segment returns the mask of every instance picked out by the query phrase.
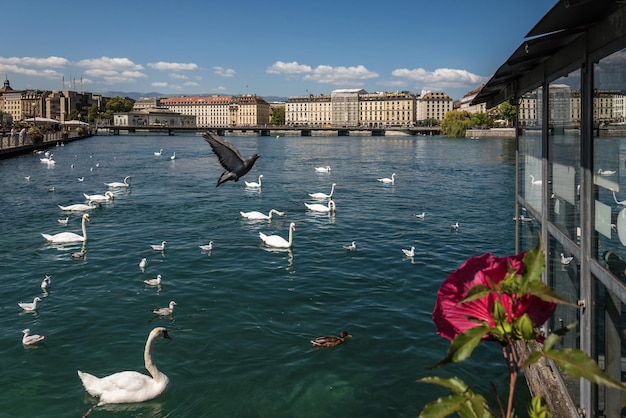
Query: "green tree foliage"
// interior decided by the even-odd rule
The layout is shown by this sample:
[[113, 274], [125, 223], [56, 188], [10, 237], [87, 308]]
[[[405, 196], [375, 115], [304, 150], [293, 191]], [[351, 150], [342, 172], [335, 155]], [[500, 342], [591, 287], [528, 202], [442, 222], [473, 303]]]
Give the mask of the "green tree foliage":
[[467, 129], [473, 127], [472, 116], [469, 112], [453, 110], [447, 112], [441, 124], [441, 134], [450, 137], [465, 137], [465, 133]]
[[78, 120], [80, 115], [78, 111], [79, 110], [73, 109], [68, 114], [66, 118], [66, 120]]
[[100, 116], [104, 119], [113, 120], [113, 113], [119, 113], [128, 112], [132, 110], [133, 106], [133, 101], [127, 98], [121, 98], [117, 96], [108, 100], [105, 106], [105, 112]]
[[90, 123], [94, 123], [98, 116], [99, 110], [97, 105], [95, 104], [94, 104], [88, 108], [87, 121]]
[[283, 107], [274, 107], [272, 117], [270, 123], [273, 125], [281, 126], [285, 124], [285, 108]]

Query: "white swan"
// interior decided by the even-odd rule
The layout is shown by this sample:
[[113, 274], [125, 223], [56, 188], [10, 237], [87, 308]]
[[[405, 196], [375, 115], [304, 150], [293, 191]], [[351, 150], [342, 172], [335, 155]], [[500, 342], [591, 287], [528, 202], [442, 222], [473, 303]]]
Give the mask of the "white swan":
[[315, 167], [315, 171], [317, 172], [326, 173], [330, 173], [331, 169], [331, 167], [330, 166], [326, 166], [324, 167]]
[[45, 157], [44, 158], [40, 158], [40, 162], [42, 163], [46, 163], [47, 164], [51, 162], [49, 161], [54, 161], [53, 158], [53, 154], [51, 154], [45, 155], [44, 153]]
[[45, 292], [47, 292], [51, 287], [51, 276], [50, 276], [46, 274], [44, 278], [41, 283], [41, 289]]
[[69, 217], [64, 218], [66, 219], [57, 219], [58, 223], [62, 225], [67, 225], [69, 221]]
[[162, 280], [162, 276], [159, 274], [153, 279], [149, 279], [143, 280], [144, 283], [150, 286], [158, 286], [160, 285]]
[[616, 197], [615, 191], [612, 191], [615, 202], [620, 205], [626, 206], [626, 200], [618, 201]]
[[154, 152], [154, 155], [157, 156], [161, 156], [163, 151], [163, 149], [161, 149], [157, 152]]
[[117, 182], [105, 183], [106, 186], [110, 188], [116, 188], [129, 187], [130, 185], [127, 181], [131, 179], [131, 176], [126, 176], [123, 181], [124, 182]]
[[598, 172], [601, 176], [611, 176], [615, 174], [616, 174], [617, 171], [615, 170], [605, 170], [599, 169]]
[[209, 243], [205, 245], [201, 245], [198, 247], [202, 250], [201, 251], [209, 252], [212, 250], [213, 246], [213, 241], [209, 241]]
[[104, 193], [104, 195], [100, 194], [90, 195], [83, 193], [84, 197], [89, 201], [91, 201], [99, 203], [104, 202], [113, 201], [115, 197], [113, 193], [110, 191], [108, 191]]
[[251, 182], [245, 181], [245, 183], [246, 187], [251, 188], [261, 188], [262, 184], [262, 180], [264, 177], [263, 175], [259, 175], [258, 178], [258, 182]]
[[176, 158], [176, 152], [173, 152], [173, 154], [170, 158], [170, 160], [175, 160]]
[[351, 244], [345, 245], [344, 244], [344, 249], [347, 251], [356, 251], [357, 246], [355, 241], [352, 241]]
[[567, 265], [571, 263], [571, 262], [574, 258], [573, 256], [565, 257], [564, 253], [561, 253], [560, 256], [560, 260], [563, 265]]
[[153, 250], [158, 251], [164, 251], [165, 247], [165, 246], [167, 243], [166, 241], [162, 241], [160, 245], [150, 245]]
[[58, 205], [59, 208], [64, 211], [82, 211], [94, 209], [97, 207], [96, 202], [92, 201], [89, 201], [88, 204], [74, 204], [66, 206], [64, 206]]
[[145, 367], [150, 374], [150, 376], [134, 371], [124, 371], [100, 378], [78, 370], [78, 375], [85, 389], [91, 396], [99, 397], [98, 405], [141, 402], [156, 398], [165, 392], [169, 386], [169, 378], [158, 370], [152, 359], [152, 352], [154, 341], [161, 337], [172, 340], [164, 327], [157, 327], [151, 331], [146, 342], [144, 353], [144, 359]]
[[35, 297], [32, 303], [22, 302], [18, 302], [18, 306], [24, 310], [24, 311], [28, 311], [32, 312], [37, 310], [38, 306], [38, 302], [42, 301], [39, 297]]
[[176, 306], [177, 305], [175, 301], [170, 301], [169, 306], [164, 308], [154, 309], [152, 312], [157, 315], [164, 316], [172, 315], [173, 314], [174, 306]]
[[268, 236], [260, 232], [259, 236], [264, 243], [266, 245], [270, 247], [279, 248], [291, 248], [293, 241], [293, 232], [296, 228], [295, 222], [291, 222], [289, 229], [289, 239], [288, 241], [281, 237], [277, 235], [272, 235]]
[[32, 345], [40, 342], [45, 339], [45, 336], [43, 336], [36, 334], [30, 335], [30, 329], [27, 328], [22, 331], [23, 335], [22, 340], [23, 345]]
[[531, 184], [534, 185], [542, 185], [542, 180], [538, 179], [537, 181], [532, 174], [531, 176], [530, 174]]
[[412, 245], [411, 249], [407, 250], [408, 249], [402, 249], [402, 253], [403, 252], [405, 256], [410, 257], [414, 257], [415, 253], [415, 247], [413, 246]]
[[391, 178], [379, 178], [378, 181], [384, 183], [390, 184], [394, 184], [395, 183], [395, 179], [396, 173], [392, 173], [392, 174]]
[[329, 200], [327, 205], [317, 204], [312, 204], [304, 203], [307, 209], [315, 212], [328, 213], [333, 212], [336, 210], [336, 206], [334, 201], [333, 200]]
[[246, 219], [253, 220], [271, 220], [272, 218], [272, 214], [276, 214], [280, 216], [286, 216], [286, 213], [273, 209], [271, 209], [267, 215], [263, 213], [256, 211], [244, 212], [240, 212], [241, 216]]
[[308, 193], [311, 198], [323, 200], [326, 199], [331, 199], [333, 195], [336, 185], [336, 183], [332, 183], [331, 190], [330, 194], [326, 194], [321, 192], [315, 193]]
[[52, 243], [65, 243], [82, 242], [86, 242], [87, 240], [86, 222], [90, 221], [90, 218], [88, 214], [83, 214], [82, 219], [82, 235], [77, 234], [72, 232], [64, 232], [53, 235], [46, 234], [42, 233], [41, 235], [48, 241]]
[[145, 257], [141, 259], [139, 263], [139, 267], [142, 271], [146, 268], [147, 264], [147, 257], [146, 259]]

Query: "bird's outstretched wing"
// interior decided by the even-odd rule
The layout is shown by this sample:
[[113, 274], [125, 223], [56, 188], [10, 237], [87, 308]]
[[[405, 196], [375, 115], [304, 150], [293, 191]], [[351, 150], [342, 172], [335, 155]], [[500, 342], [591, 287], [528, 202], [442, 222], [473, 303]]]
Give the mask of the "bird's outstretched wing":
[[215, 153], [224, 169], [230, 172], [238, 172], [244, 164], [244, 160], [239, 153], [235, 146], [224, 139], [212, 131], [207, 131], [203, 136], [205, 140], [209, 143], [214, 153]]

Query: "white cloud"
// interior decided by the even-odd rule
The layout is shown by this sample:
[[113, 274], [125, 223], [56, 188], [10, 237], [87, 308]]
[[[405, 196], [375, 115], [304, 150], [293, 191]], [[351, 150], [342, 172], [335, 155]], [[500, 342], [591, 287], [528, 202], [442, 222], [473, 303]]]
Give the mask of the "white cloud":
[[85, 68], [85, 74], [95, 78], [101, 78], [103, 82], [107, 84], [128, 83], [133, 83], [139, 79], [148, 77], [142, 71], [144, 67], [126, 58], [119, 58], [102, 57], [94, 59], [87, 59], [76, 62], [76, 65]]
[[168, 76], [173, 79], [183, 80], [187, 80], [189, 78], [183, 74], [173, 73]]
[[3, 64], [30, 67], [28, 66], [43, 67], [47, 67], [60, 68], [69, 66], [70, 62], [67, 59], [59, 57], [52, 56], [47, 58], [25, 57], [0, 57], [0, 64]]
[[360, 85], [363, 84], [355, 80], [363, 80], [375, 78], [379, 77], [378, 73], [370, 71], [363, 65], [348, 67], [343, 66], [335, 67], [324, 65], [318, 65], [311, 73], [304, 76], [303, 80], [311, 80], [320, 83], [343, 85], [352, 83], [354, 85]]
[[158, 70], [169, 71], [184, 71], [197, 70], [198, 68], [197, 64], [191, 63], [185, 63], [165, 62], [162, 61], [154, 63], [147, 63], [148, 67]]
[[140, 65], [135, 63], [127, 58], [120, 58], [100, 57], [102, 58], [90, 59], [86, 59], [76, 62], [76, 65], [80, 67], [91, 68], [104, 68], [115, 71], [132, 70], [138, 71], [145, 69]]
[[183, 86], [188, 87], [198, 87], [199, 85], [199, 83], [191, 81], [190, 81], [183, 83]]
[[224, 77], [233, 77], [236, 73], [236, 71], [232, 69], [228, 69], [218, 66], [214, 66], [213, 69], [215, 74]]
[[277, 61], [268, 68], [266, 72], [270, 74], [295, 74], [310, 73], [313, 69], [307, 65], [303, 65], [296, 62], [292, 62], [286, 63], [281, 61]]
[[151, 86], [156, 87], [167, 87], [168, 85], [168, 83], [166, 82], [153, 82], [152, 81]]
[[407, 79], [418, 83], [423, 86], [427, 86], [435, 89], [450, 88], [474, 87], [487, 81], [489, 77], [480, 76], [469, 72], [465, 70], [442, 68], [431, 72], [422, 68], [412, 69], [404, 69], [393, 70], [391, 74], [394, 76]]

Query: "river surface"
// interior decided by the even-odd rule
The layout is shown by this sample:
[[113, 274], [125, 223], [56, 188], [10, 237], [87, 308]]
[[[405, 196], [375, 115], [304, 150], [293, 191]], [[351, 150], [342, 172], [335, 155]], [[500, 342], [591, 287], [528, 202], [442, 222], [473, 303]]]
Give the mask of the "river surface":
[[[435, 370], [427, 370], [445, 356], [449, 342], [437, 335], [431, 316], [439, 284], [468, 257], [488, 252], [506, 256], [514, 251], [514, 145], [512, 139], [469, 140], [434, 137], [285, 137], [227, 136], [246, 157], [256, 152], [262, 156], [244, 180], [255, 181], [263, 173], [262, 190], [248, 190], [242, 180], [214, 187], [222, 169], [207, 143], [198, 135], [102, 135], [50, 149], [57, 163], [53, 166], [40, 162], [41, 153], [0, 161], [0, 296], [0, 417], [79, 417], [98, 401], [82, 388], [77, 369], [101, 376], [124, 370], [144, 371], [143, 348], [151, 328], [165, 326], [173, 340], [156, 340], [153, 353], [156, 366], [170, 378], [170, 390], [157, 399], [139, 404], [96, 407], [89, 417], [415, 417], [427, 403], [448, 392], [416, 381], [423, 376], [459, 376], [478, 392], [489, 393], [488, 379], [504, 387], [506, 375], [498, 348], [481, 346], [469, 361]], [[90, 211], [86, 257], [75, 259], [69, 255], [81, 249], [81, 244], [61, 246], [47, 243], [40, 233], [81, 232], [80, 212], [67, 214], [56, 206], [85, 202], [83, 194], [103, 194], [107, 183], [132, 175], [129, 189], [115, 191], [115, 200]], [[258, 232], [287, 236], [290, 222], [297, 224], [292, 251], [270, 251], [262, 244]], [[334, 182], [335, 215], [312, 213], [303, 206], [314, 192], [329, 193]], [[312, 348], [310, 339], [338, 333], [345, 328], [353, 337], [335, 348]], [[273, 208], [287, 213], [268, 222], [243, 220], [239, 211], [268, 211]], [[20, 343], [23, 329], [48, 336], [41, 345], [26, 348]], [[36, 313], [23, 313], [16, 303], [39, 296], [42, 300]], [[167, 306], [171, 300], [177, 303], [172, 316], [159, 318], [150, 310]], [[43, 293], [39, 285], [47, 273], [52, 277], [52, 290]], [[160, 287], [146, 286], [142, 280], [162, 276]], [[396, 174], [394, 185], [382, 183], [376, 179]], [[151, 250], [150, 245], [167, 241], [164, 252]], [[407, 259], [401, 250], [414, 246], [416, 256]], [[211, 253], [202, 252], [198, 246], [214, 241]], [[342, 247], [355, 240], [358, 250], [349, 253]], [[331, 166], [330, 173], [315, 173], [318, 166]], [[143, 272], [137, 264], [145, 256], [149, 264]], [[460, 223], [459, 231], [451, 231], [450, 224]], [[67, 227], [56, 222], [69, 216]], [[424, 220], [414, 216], [425, 211]]]

